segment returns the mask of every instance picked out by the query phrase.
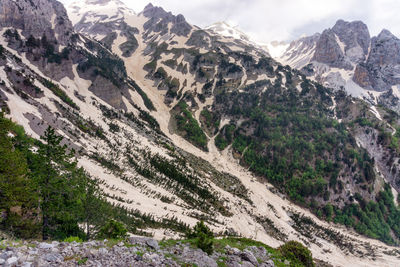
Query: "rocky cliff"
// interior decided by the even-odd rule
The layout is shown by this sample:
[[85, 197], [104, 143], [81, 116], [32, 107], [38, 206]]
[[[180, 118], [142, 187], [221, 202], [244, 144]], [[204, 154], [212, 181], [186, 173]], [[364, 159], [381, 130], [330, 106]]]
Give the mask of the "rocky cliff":
[[319, 34], [294, 41], [283, 55], [278, 60], [295, 68], [301, 69], [304, 74], [310, 77], [314, 77], [320, 82], [327, 86], [338, 90], [343, 89], [353, 96], [366, 99], [374, 104], [380, 104], [399, 113], [398, 104], [396, 100], [399, 81], [397, 77], [399, 48], [398, 38], [385, 29], [378, 36], [371, 38], [367, 26], [360, 21], [347, 22], [339, 19], [333, 28], [325, 30], [320, 36]]

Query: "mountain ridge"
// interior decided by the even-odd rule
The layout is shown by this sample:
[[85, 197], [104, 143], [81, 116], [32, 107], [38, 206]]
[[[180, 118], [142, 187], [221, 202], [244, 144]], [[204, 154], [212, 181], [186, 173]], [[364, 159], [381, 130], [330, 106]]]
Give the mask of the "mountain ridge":
[[[363, 98], [375, 105], [381, 104], [388, 108], [398, 112], [397, 87], [398, 81], [392, 77], [396, 77], [397, 63], [392, 59], [397, 58], [396, 53], [388, 47], [396, 47], [395, 41], [399, 39], [387, 30], [383, 30], [375, 37], [371, 38], [367, 27], [363, 22], [359, 21], [347, 22], [343, 20], [338, 20], [334, 26], [330, 29], [325, 30], [321, 35], [315, 35], [292, 42], [290, 48], [281, 56], [277, 60], [283, 63], [302, 70], [305, 75], [312, 77], [326, 86], [331, 87], [337, 90], [343, 89], [353, 96]], [[389, 58], [385, 59], [385, 62], [379, 62], [378, 58], [385, 54], [389, 54]], [[391, 43], [379, 50], [380, 45], [386, 42]]]

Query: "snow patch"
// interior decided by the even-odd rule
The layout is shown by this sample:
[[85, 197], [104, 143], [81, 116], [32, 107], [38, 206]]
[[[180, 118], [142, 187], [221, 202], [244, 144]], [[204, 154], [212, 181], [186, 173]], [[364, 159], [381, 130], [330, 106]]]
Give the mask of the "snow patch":
[[370, 109], [378, 119], [382, 121], [382, 118], [380, 114], [376, 108], [376, 107], [372, 105], [370, 108]]
[[289, 44], [273, 42], [272, 43], [264, 44], [258, 44], [262, 47], [265, 47], [269, 54], [274, 58], [280, 58], [285, 52], [288, 49], [289, 45]]
[[335, 33], [335, 35], [336, 41], [340, 48], [343, 54], [344, 56], [345, 54], [345, 45]]
[[399, 85], [396, 85], [392, 86], [393, 95], [397, 97], [398, 98], [400, 98], [400, 94]]

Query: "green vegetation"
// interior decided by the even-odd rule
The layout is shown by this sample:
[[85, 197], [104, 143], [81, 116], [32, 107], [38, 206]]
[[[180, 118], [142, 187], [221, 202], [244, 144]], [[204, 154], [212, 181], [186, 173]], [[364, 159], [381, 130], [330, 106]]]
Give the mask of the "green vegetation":
[[145, 151], [141, 151], [145, 157], [149, 159], [149, 164], [140, 165], [133, 156], [128, 156], [128, 162], [139, 174], [146, 178], [151, 182], [170, 190], [178, 197], [185, 201], [189, 206], [194, 207], [208, 213], [212, 210], [217, 211], [226, 216], [230, 216], [223, 204], [214, 191], [207, 187], [207, 184], [201, 183], [201, 178], [187, 168], [183, 159], [177, 157], [175, 161], [171, 161], [157, 154], [155, 155]]
[[[3, 215], [0, 220], [0, 226], [2, 230], [13, 229], [13, 234], [18, 236], [27, 237], [33, 237], [39, 228], [35, 223], [35, 215], [31, 214], [37, 202], [37, 198], [34, 193], [33, 183], [28, 176], [28, 164], [24, 149], [23, 145], [30, 140], [24, 136], [22, 127], [19, 127], [3, 117], [3, 113], [0, 113], [0, 211]], [[11, 137], [9, 134], [16, 135], [16, 137]]]
[[134, 52], [137, 48], [138, 46], [138, 42], [134, 35], [130, 35], [128, 40], [120, 45], [119, 47], [123, 52], [122, 56], [125, 57], [130, 57]]
[[156, 109], [153, 104], [151, 100], [150, 100], [145, 92], [138, 86], [136, 82], [132, 80], [128, 80], [128, 83], [134, 87], [135, 89], [140, 95], [141, 96], [144, 103], [144, 104], [148, 110], [152, 111], [156, 111]]
[[12, 30], [11, 29], [7, 29], [4, 33], [3, 36], [9, 39], [14, 39], [16, 41], [20, 42], [21, 45], [22, 43], [21, 37], [16, 29]]
[[79, 258], [81, 259], [77, 260], [77, 264], [79, 265], [83, 265], [86, 264], [87, 260], [88, 262], [88, 258], [84, 257], [85, 258]]
[[[83, 169], [78, 168], [73, 153], [64, 146], [60, 145], [62, 138], [56, 135], [54, 129], [48, 128], [44, 136], [44, 143], [30, 138], [26, 136], [22, 127], [16, 125], [0, 114], [0, 210], [3, 215], [0, 221], [0, 229], [18, 238], [36, 238], [64, 240], [70, 237], [76, 237], [84, 240], [97, 237], [101, 228], [111, 220], [122, 223], [129, 233], [147, 235], [138, 228], [157, 228], [164, 227], [183, 233], [188, 230], [187, 225], [175, 219], [164, 219], [157, 221], [151, 216], [142, 213], [136, 210], [130, 210], [117, 204], [113, 205], [107, 202], [97, 180], [92, 179]], [[86, 225], [85, 233], [79, 225]], [[118, 225], [114, 228], [120, 229]], [[117, 224], [113, 223], [113, 227]]]
[[120, 127], [117, 125], [119, 124], [111, 123], [110, 122], [109, 127], [110, 131], [114, 133], [116, 133], [120, 131]]
[[163, 80], [167, 78], [168, 76], [168, 75], [164, 68], [163, 67], [159, 67], [155, 73], [154, 74], [154, 78], [158, 79], [162, 79]]
[[150, 72], [154, 72], [156, 70], [157, 64], [157, 60], [152, 60], [151, 62], [147, 63], [144, 67], [144, 69]]
[[180, 101], [175, 108], [176, 113], [175, 118], [177, 123], [177, 127], [178, 131], [182, 134], [182, 136], [194, 145], [205, 151], [208, 151], [208, 146], [207, 148], [208, 140], [206, 136], [196, 120], [193, 118], [192, 114], [188, 109], [188, 105], [184, 101]]
[[[331, 98], [335, 96], [338, 106], [360, 108], [357, 103], [353, 103], [345, 96], [331, 91], [318, 84], [309, 81], [285, 67], [278, 67], [277, 71], [270, 73], [277, 78], [273, 84], [269, 81], [260, 81], [243, 88], [239, 91], [228, 87], [223, 79], [217, 80], [215, 102], [212, 112], [230, 118], [232, 122], [241, 120], [240, 126], [232, 123], [222, 128], [215, 139], [216, 145], [221, 151], [231, 144], [234, 156], [240, 159], [240, 163], [260, 177], [264, 177], [298, 204], [309, 208], [319, 216], [354, 228], [360, 233], [390, 243], [394, 242], [389, 233], [393, 233], [399, 238], [394, 221], [399, 222], [394, 206], [387, 201], [388, 190], [379, 194], [375, 201], [369, 202], [357, 196], [343, 200], [348, 204], [342, 210], [337, 207], [336, 196], [344, 191], [345, 183], [355, 182], [354, 190], [372, 194], [374, 189], [372, 185], [376, 179], [374, 169], [374, 159], [369, 156], [366, 150], [358, 147], [351, 131], [362, 128], [368, 133], [370, 127], [378, 130], [378, 143], [397, 154], [400, 146], [399, 138], [384, 126], [380, 127], [378, 122], [362, 113], [356, 116], [355, 121], [340, 123], [332, 118], [333, 114], [330, 108], [333, 104]], [[269, 60], [260, 60], [259, 67], [271, 71]], [[343, 119], [350, 110], [339, 108], [338, 117]], [[294, 84], [300, 84], [302, 89], [299, 93]], [[286, 86], [283, 87], [282, 76], [286, 76]], [[359, 204], [353, 203], [355, 199]]]
[[381, 240], [389, 244], [396, 244], [396, 242], [391, 235], [392, 233], [398, 238], [400, 238], [400, 209], [394, 204], [394, 197], [391, 190], [390, 185], [386, 184], [384, 190], [379, 193], [376, 198], [376, 201], [366, 201], [359, 195], [354, 196], [358, 202], [358, 204], [347, 205], [342, 209], [334, 208], [334, 217], [333, 222], [343, 224], [349, 227], [353, 227], [356, 231], [367, 236]]
[[220, 125], [220, 117], [215, 114], [207, 109], [203, 109], [200, 114], [200, 120], [204, 129], [212, 136], [218, 131], [219, 123]]
[[213, 252], [214, 235], [210, 229], [205, 225], [203, 221], [199, 221], [194, 227], [194, 228], [187, 233], [187, 238], [196, 240], [195, 241], [195, 245], [202, 250], [208, 254], [211, 255]]
[[0, 47], [0, 58], [2, 58], [3, 60], [4, 56], [4, 52], [5, 50], [3, 46], [1, 44]]
[[[229, 125], [224, 126], [220, 133], [215, 139], [215, 144], [220, 151], [224, 150], [227, 146], [233, 142], [234, 134], [235, 129], [236, 131], [236, 126], [231, 124]], [[238, 145], [235, 146], [238, 147]]]
[[178, 79], [173, 77], [169, 76], [163, 67], [159, 67], [153, 76], [156, 79], [161, 81], [158, 86], [159, 89], [166, 89], [167, 91], [167, 96], [173, 98], [177, 96], [177, 93], [180, 87], [180, 83]]
[[71, 107], [77, 110], [80, 110], [79, 106], [74, 102], [73, 101], [60, 87], [49, 80], [43, 78], [43, 79], [40, 80], [41, 83], [50, 90], [65, 103]]
[[67, 242], [70, 243], [75, 242], [80, 243], [84, 241], [79, 237], [73, 236], [74, 237], [69, 237], [63, 240], [63, 242]]
[[88, 43], [89, 48], [96, 49], [97, 51], [97, 56], [92, 55], [91, 53], [85, 52], [85, 56], [88, 57], [86, 61], [82, 62], [78, 65], [78, 69], [83, 72], [90, 70], [95, 77], [99, 75], [109, 80], [117, 87], [121, 87], [123, 83], [127, 76], [125, 66], [123, 60], [104, 49], [98, 44], [93, 42]]
[[291, 261], [291, 265], [289, 266], [297, 266], [314, 267], [315, 265], [313, 262], [312, 254], [311, 251], [300, 243], [296, 241], [290, 241], [279, 247], [279, 251], [281, 252], [282, 256], [290, 260]]
[[56, 53], [54, 44], [48, 41], [46, 35], [43, 35], [41, 39], [39, 40], [35, 40], [34, 36], [30, 36], [26, 42], [25, 45], [29, 47], [37, 47], [41, 46], [43, 51], [43, 56], [47, 59], [49, 63], [54, 63], [61, 64], [63, 59], [68, 59], [69, 57], [70, 49], [66, 47], [63, 49], [61, 53]]
[[98, 236], [100, 238], [116, 239], [120, 239], [125, 238], [127, 234], [127, 230], [123, 224], [114, 220], [111, 220], [105, 224], [100, 230]]
[[[308, 248], [299, 243], [294, 241], [290, 241], [279, 248], [276, 249], [257, 241], [245, 238], [231, 237], [222, 237], [212, 239], [213, 247], [214, 252], [224, 254], [228, 253], [227, 246], [238, 249], [242, 251], [251, 247], [261, 247], [265, 249], [277, 267], [284, 267], [288, 266], [295, 267], [302, 267], [315, 266], [313, 262], [312, 255]], [[181, 240], [165, 240], [160, 242], [160, 246], [165, 249], [181, 244], [189, 244], [195, 248], [198, 247], [198, 238], [194, 237], [189, 239]], [[217, 262], [218, 266], [227, 266], [226, 257], [221, 257], [219, 262]], [[172, 259], [176, 260], [179, 258], [171, 254]], [[201, 223], [199, 222], [195, 227], [196, 227]], [[186, 262], [181, 264], [185, 266]]]
[[175, 69], [178, 64], [176, 60], [174, 59], [170, 59], [168, 60], [167, 60], [163, 62], [162, 63], [167, 66], [168, 66], [173, 69]]

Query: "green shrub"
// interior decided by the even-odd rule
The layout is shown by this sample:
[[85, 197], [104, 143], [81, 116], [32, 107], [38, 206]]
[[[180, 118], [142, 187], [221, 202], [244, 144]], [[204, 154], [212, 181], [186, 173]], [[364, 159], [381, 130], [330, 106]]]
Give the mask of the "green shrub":
[[103, 226], [100, 230], [98, 235], [100, 239], [101, 238], [118, 239], [125, 238], [127, 233], [127, 230], [123, 224], [119, 222], [114, 220], [111, 220]]
[[80, 243], [84, 241], [79, 237], [73, 236], [72, 236], [70, 237], [69, 237], [63, 240], [63, 242], [71, 243], [74, 242]]
[[296, 265], [300, 264], [307, 267], [314, 267], [315, 265], [313, 262], [312, 255], [311, 251], [300, 243], [296, 241], [290, 241], [279, 247], [279, 250], [283, 256], [291, 261], [292, 265]]
[[213, 253], [214, 241], [214, 236], [211, 230], [205, 225], [203, 221], [199, 221], [194, 227], [192, 231], [191, 229], [187, 234], [187, 238], [195, 239], [195, 245], [209, 255]]
[[178, 111], [175, 117], [177, 124], [178, 131], [181, 132], [182, 136], [187, 140], [202, 150], [207, 152], [208, 150], [207, 143], [208, 145], [208, 139], [202, 129], [199, 125], [197, 121], [193, 116], [191, 112], [188, 108], [188, 105], [184, 101], [180, 101], [174, 109]]

